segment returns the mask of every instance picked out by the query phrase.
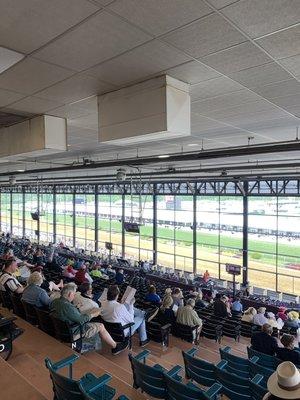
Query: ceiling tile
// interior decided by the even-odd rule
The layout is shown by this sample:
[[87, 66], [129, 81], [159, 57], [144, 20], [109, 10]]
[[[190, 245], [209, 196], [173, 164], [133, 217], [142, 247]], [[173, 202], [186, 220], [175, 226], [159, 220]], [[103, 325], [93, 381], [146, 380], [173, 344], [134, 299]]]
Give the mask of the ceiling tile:
[[300, 75], [300, 54], [295, 56], [294, 56], [283, 59], [280, 59], [279, 63], [282, 65], [289, 71], [296, 76]]
[[172, 48], [167, 44], [154, 40], [113, 59], [103, 63], [86, 71], [87, 73], [105, 81], [110, 82], [116, 85], [121, 85], [147, 77], [176, 65], [181, 64], [189, 60], [189, 57]]
[[196, 61], [192, 61], [169, 69], [164, 72], [170, 76], [190, 84], [194, 84], [214, 78], [222, 76], [212, 69]]
[[253, 38], [255, 38], [290, 26], [299, 22], [300, 18], [300, 13], [299, 0], [241, 0], [223, 9], [222, 8], [222, 13], [238, 26], [242, 30]]
[[207, 81], [191, 86], [191, 96], [193, 101], [218, 96], [223, 94], [241, 90], [244, 87], [238, 83], [237, 83], [226, 77], [218, 77], [220, 78], [211, 79]]
[[86, 0], [59, 0], [43, 1], [42, 5], [38, 0], [0, 0], [0, 29], [1, 45], [27, 54], [40, 47], [52, 39], [98, 10], [99, 7]]
[[0, 88], [10, 89], [20, 93], [31, 94], [48, 86], [54, 83], [62, 80], [75, 73], [73, 71], [46, 63], [29, 57], [28, 57], [8, 70], [0, 74]]
[[254, 67], [237, 72], [228, 75], [232, 78], [232, 79], [249, 88], [257, 87], [263, 85], [284, 80], [290, 79], [291, 75], [278, 65], [278, 64], [274, 62], [260, 66]]
[[170, 43], [194, 57], [198, 58], [243, 42], [247, 39], [236, 30], [226, 21], [222, 17], [217, 14], [212, 14], [200, 20], [166, 35], [162, 39], [169, 43]]
[[62, 117], [70, 119], [83, 116], [90, 114], [95, 113], [98, 111], [97, 100], [97, 96], [93, 96], [83, 100], [77, 101], [73, 103], [62, 106], [55, 109], [51, 110], [51, 115]]
[[227, 108], [254, 101], [260, 100], [260, 97], [254, 93], [245, 89], [232, 93], [226, 94], [221, 96], [205, 99], [207, 100], [199, 100], [192, 103], [192, 111], [200, 114], [201, 116], [201, 111], [205, 111], [218, 110]]
[[296, 95], [292, 95], [279, 97], [272, 99], [272, 102], [277, 105], [285, 109], [290, 107], [293, 106], [299, 106], [300, 104], [300, 94], [294, 94]]
[[113, 90], [114, 88], [111, 84], [105, 83], [93, 77], [87, 75], [83, 73], [76, 75], [69, 78], [44, 90], [37, 93], [37, 96], [43, 98], [58, 101], [63, 104], [71, 102], [82, 99], [93, 95], [100, 94]]
[[256, 123], [260, 121], [264, 122], [265, 121], [272, 120], [278, 118], [285, 117], [287, 114], [283, 111], [277, 109], [275, 110], [266, 111], [255, 113], [249, 113], [237, 115], [233, 115], [224, 117], [221, 117], [218, 112], [215, 118], [218, 120], [218, 121], [238, 127], [243, 127], [248, 124], [252, 123]]
[[278, 97], [286, 96], [290, 95], [299, 94], [300, 92], [300, 83], [295, 79], [289, 79], [289, 80], [258, 87], [253, 89], [255, 92], [266, 98], [271, 99]]
[[[243, 104], [237, 105], [233, 107], [229, 107], [218, 111], [217, 115], [217, 119], [220, 118], [224, 118], [230, 116], [234, 116], [243, 114], [245, 115], [249, 113], [253, 113], [272, 110], [274, 111], [278, 110], [278, 108], [269, 102], [264, 100], [257, 100], [259, 101]], [[216, 112], [213, 110], [206, 110], [208, 111], [201, 110], [202, 114], [209, 117], [216, 117]]]
[[205, 57], [200, 59], [204, 63], [222, 73], [227, 74], [238, 71], [248, 68], [268, 63], [272, 61], [272, 59], [256, 46], [249, 42], [246, 42], [233, 47], [229, 49], [222, 50], [216, 53]]
[[102, 12], [91, 18], [77, 27], [43, 48], [43, 49], [34, 54], [37, 58], [80, 71], [124, 52], [151, 39], [151, 37], [118, 17]]
[[16, 113], [20, 111], [29, 113], [30, 114], [37, 114], [46, 113], [47, 111], [59, 106], [61, 104], [59, 103], [51, 100], [47, 100], [32, 96], [23, 99], [14, 103], [9, 106], [10, 109], [15, 111]]
[[233, 3], [237, 1], [238, 0], [208, 0], [208, 1], [210, 4], [218, 9], [220, 9]]
[[141, 0], [115, 0], [108, 8], [125, 18], [131, 22], [154, 35], [160, 35], [204, 16], [212, 12], [212, 9], [201, 0], [145, 0], [141, 2]]
[[261, 46], [274, 58], [279, 59], [289, 57], [300, 53], [300, 25], [285, 30], [265, 37], [256, 41]]
[[24, 95], [6, 90], [4, 89], [0, 89], [0, 107], [3, 107], [16, 101], [24, 97]]

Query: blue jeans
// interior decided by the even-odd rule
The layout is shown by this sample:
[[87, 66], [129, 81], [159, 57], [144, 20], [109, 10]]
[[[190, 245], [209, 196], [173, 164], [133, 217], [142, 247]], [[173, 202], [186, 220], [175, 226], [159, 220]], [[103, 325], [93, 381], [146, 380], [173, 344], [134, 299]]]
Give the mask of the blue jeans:
[[[145, 321], [145, 312], [139, 309], [135, 308], [133, 308], [134, 312], [134, 324], [131, 328], [132, 336], [138, 329], [139, 337], [140, 341], [144, 341], [147, 340], [146, 326]], [[127, 308], [129, 312], [130, 310], [127, 304], [125, 303], [126, 308]]]

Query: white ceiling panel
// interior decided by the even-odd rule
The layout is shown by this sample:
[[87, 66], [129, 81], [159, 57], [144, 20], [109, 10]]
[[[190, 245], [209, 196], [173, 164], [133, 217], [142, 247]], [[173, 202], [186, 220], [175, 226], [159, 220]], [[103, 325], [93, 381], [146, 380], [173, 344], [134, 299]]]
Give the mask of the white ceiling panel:
[[246, 89], [236, 92], [227, 94], [220, 96], [215, 97], [204, 100], [199, 100], [192, 103], [192, 110], [200, 114], [202, 110], [205, 111], [217, 110], [224, 109], [245, 103], [252, 102], [260, 100], [260, 97], [254, 93], [251, 92]]
[[[257, 40], [257, 43], [269, 53], [273, 57], [277, 59], [286, 58], [300, 53], [300, 25], [296, 26], [285, 30], [265, 37], [261, 39]], [[300, 2], [297, 3], [300, 4]]]
[[100, 8], [86, 0], [54, 0], [41, 2], [36, 0], [0, 0], [0, 29], [1, 45], [27, 54], [40, 47], [55, 37], [95, 12]]
[[272, 102], [277, 105], [285, 109], [287, 109], [291, 106], [295, 106], [300, 105], [300, 94], [294, 94], [296, 95], [285, 96], [279, 97], [272, 99]]
[[50, 110], [59, 106], [60, 104], [61, 103], [55, 101], [43, 99], [37, 97], [31, 96], [29, 96], [10, 105], [9, 108], [16, 111], [16, 113], [20, 111], [26, 112], [30, 114], [40, 114], [45, 113]]
[[100, 94], [113, 90], [114, 88], [112, 85], [101, 81], [93, 77], [87, 75], [83, 73], [79, 74], [71, 77], [40, 92], [36, 95], [39, 97], [48, 99], [58, 101], [62, 104], [76, 101], [93, 95]]
[[241, 29], [253, 38], [255, 38], [290, 26], [299, 22], [300, 18], [300, 7], [299, 0], [241, 0], [223, 9], [222, 8], [222, 13], [237, 25]]
[[70, 70], [43, 62], [29, 57], [28, 57], [8, 70], [0, 74], [0, 88], [11, 90], [29, 95], [66, 78], [75, 73]]
[[291, 95], [300, 94], [300, 84], [297, 80], [292, 78], [286, 81], [278, 82], [263, 86], [260, 86], [254, 89], [255, 92], [268, 99], [270, 99]]
[[163, 37], [163, 40], [175, 46], [196, 58], [200, 58], [215, 52], [246, 41], [246, 38], [235, 29], [226, 21], [222, 17], [217, 14], [213, 14], [199, 20], [187, 26], [170, 33]]
[[89, 115], [90, 114], [97, 113], [98, 108], [97, 105], [97, 98], [98, 97], [95, 96], [79, 101], [59, 107], [55, 109], [51, 110], [51, 115], [62, 117], [70, 119], [77, 118], [83, 116]]
[[110, 82], [116, 85], [122, 85], [142, 79], [174, 66], [184, 63], [191, 58], [172, 48], [168, 45], [156, 40], [154, 40], [115, 58], [114, 58], [95, 67], [86, 71], [89, 74], [105, 81]]
[[260, 87], [258, 86], [266, 85], [271, 83], [290, 79], [292, 76], [275, 62], [267, 64], [247, 69], [237, 72], [228, 75], [232, 78], [232, 79], [249, 88]]
[[278, 108], [270, 103], [270, 102], [263, 100], [257, 100], [259, 101], [244, 104], [240, 104], [236, 106], [227, 108], [220, 110], [218, 110], [217, 114], [216, 112], [212, 110], [208, 110], [206, 111], [202, 110], [202, 114], [208, 116], [208, 117], [223, 118], [230, 116], [234, 116], [242, 114], [247, 115], [249, 112], [250, 114], [265, 111], [274, 111], [278, 110]]
[[208, 1], [210, 4], [218, 9], [220, 9], [233, 3], [237, 1], [238, 0], [208, 0]]
[[0, 107], [3, 107], [16, 101], [24, 97], [24, 95], [10, 91], [4, 89], [0, 89]]
[[271, 62], [273, 60], [256, 46], [249, 42], [246, 42], [233, 47], [232, 47], [202, 58], [200, 60], [207, 65], [211, 67], [224, 74], [227, 74], [253, 67]]
[[280, 59], [279, 62], [282, 65], [295, 76], [300, 76], [300, 54], [298, 55], [297, 55], [283, 59]]
[[134, 24], [156, 36], [160, 35], [211, 13], [212, 9], [201, 0], [142, 0], [115, 0], [108, 8], [125, 18]]
[[67, 33], [58, 39], [46, 46], [34, 54], [37, 58], [80, 71], [124, 52], [151, 39], [151, 37], [118, 17], [109, 14], [105, 12], [101, 12]]
[[208, 80], [214, 78], [222, 76], [212, 69], [196, 61], [192, 61], [167, 70], [166, 69], [165, 73], [175, 78], [190, 84], [194, 84]]
[[199, 100], [200, 99], [204, 99], [217, 96], [228, 93], [238, 91], [244, 89], [243, 86], [238, 83], [233, 81], [226, 77], [221, 77], [213, 79], [191, 86], [191, 97], [193, 101]]
[[251, 113], [235, 115], [221, 117], [218, 113], [215, 117], [218, 121], [238, 127], [242, 128], [249, 124], [254, 123], [260, 122], [261, 121], [263, 122], [279, 118], [284, 117], [289, 114], [285, 112], [278, 109], [274, 110], [266, 111], [255, 113]]

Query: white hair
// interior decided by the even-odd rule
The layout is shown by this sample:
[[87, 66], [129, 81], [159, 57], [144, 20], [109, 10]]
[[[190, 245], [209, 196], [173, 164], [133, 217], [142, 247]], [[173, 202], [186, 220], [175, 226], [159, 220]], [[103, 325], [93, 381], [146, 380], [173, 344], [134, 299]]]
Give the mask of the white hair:
[[61, 297], [68, 298], [70, 293], [75, 293], [77, 289], [77, 285], [76, 284], [71, 282], [72, 283], [65, 284], [61, 290]]

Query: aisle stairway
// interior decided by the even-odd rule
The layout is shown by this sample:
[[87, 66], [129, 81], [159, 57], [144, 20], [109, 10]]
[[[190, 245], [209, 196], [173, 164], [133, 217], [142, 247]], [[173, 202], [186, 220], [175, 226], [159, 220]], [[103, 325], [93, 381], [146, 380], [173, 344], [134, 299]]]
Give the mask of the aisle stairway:
[[[73, 353], [72, 349], [18, 317], [17, 325], [25, 330], [24, 334], [15, 341], [12, 355], [8, 362], [7, 369], [10, 373], [5, 379], [4, 384], [10, 385], [10, 391], [1, 396], [1, 400], [11, 399], [22, 400], [49, 399], [53, 399], [52, 387], [48, 372], [44, 364], [44, 360], [48, 355], [52, 360], [57, 361]], [[93, 352], [81, 356], [74, 366], [74, 377], [79, 378], [87, 372], [91, 372], [98, 376], [108, 372], [113, 378], [110, 385], [116, 388], [118, 395], [123, 394], [134, 400], [149, 398], [132, 388], [132, 376], [127, 350], [116, 356], [112, 356], [109, 348], [105, 347], [99, 352]], [[192, 345], [171, 336], [169, 349], [163, 348], [159, 343], [151, 342], [146, 346], [151, 352], [149, 363], [158, 363], [168, 369], [177, 364], [183, 365], [181, 351], [190, 349]], [[201, 339], [198, 355], [202, 358], [212, 362], [220, 361], [219, 350], [219, 345], [208, 339]], [[236, 344], [233, 339], [223, 338], [222, 347], [230, 344], [235, 354], [246, 357], [246, 350], [247, 340]], [[141, 349], [138, 345], [138, 338], [134, 338], [133, 353], [138, 353]], [[3, 372], [5, 368], [3, 359], [0, 366]], [[8, 315], [7, 311], [1, 309], [1, 313]], [[3, 378], [3, 373], [1, 373], [1, 385]], [[20, 391], [23, 385], [25, 390]], [[17, 379], [13, 377], [15, 372]]]

